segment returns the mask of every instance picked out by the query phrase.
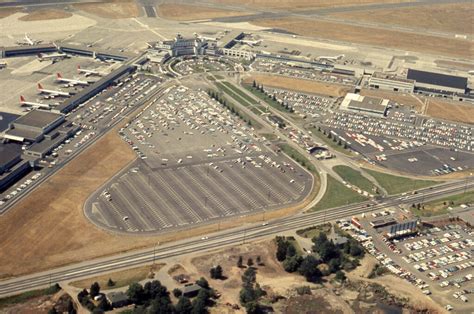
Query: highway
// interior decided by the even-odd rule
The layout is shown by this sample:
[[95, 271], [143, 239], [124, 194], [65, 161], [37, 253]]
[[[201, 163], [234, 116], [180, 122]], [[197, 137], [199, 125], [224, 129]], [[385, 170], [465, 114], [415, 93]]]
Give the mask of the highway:
[[54, 283], [116, 270], [122, 268], [140, 265], [167, 258], [181, 256], [191, 253], [203, 252], [231, 245], [238, 245], [253, 240], [268, 238], [286, 231], [304, 228], [339, 219], [346, 218], [366, 212], [377, 211], [392, 206], [422, 202], [440, 198], [448, 195], [470, 191], [474, 188], [474, 182], [461, 181], [452, 182], [420, 190], [416, 194], [388, 197], [377, 202], [369, 201], [322, 211], [297, 215], [270, 221], [266, 224], [256, 224], [224, 231], [210, 235], [205, 239], [196, 238], [165, 244], [156, 249], [148, 249], [137, 252], [131, 252], [120, 255], [108, 257], [71, 265], [43, 272], [0, 281], [0, 296], [6, 296], [21, 292], [48, 286]]

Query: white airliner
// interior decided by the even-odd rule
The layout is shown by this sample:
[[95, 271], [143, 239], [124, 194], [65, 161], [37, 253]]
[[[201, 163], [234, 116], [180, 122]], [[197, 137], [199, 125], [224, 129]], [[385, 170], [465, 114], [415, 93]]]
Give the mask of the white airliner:
[[30, 46], [38, 44], [42, 42], [41, 40], [35, 40], [31, 39], [25, 32], [25, 36], [23, 40], [17, 41], [17, 44], [22, 45], [30, 45]]
[[62, 76], [60, 73], [57, 73], [57, 76], [56, 81], [59, 82], [67, 83], [67, 87], [72, 86], [78, 85], [87, 86], [89, 85], [89, 82], [80, 80], [64, 78]]
[[48, 104], [39, 103], [27, 101], [25, 99], [23, 96], [20, 96], [20, 104], [21, 106], [25, 106], [32, 107], [36, 109], [38, 108], [45, 109], [51, 109], [51, 106]]
[[89, 76], [103, 76], [107, 74], [108, 73], [97, 71], [98, 70], [82, 69], [79, 64], [77, 67], [78, 74], [79, 73], [84, 73], [86, 77]]
[[70, 97], [72, 93], [60, 91], [44, 89], [42, 85], [39, 82], [38, 84], [38, 90], [40, 93], [47, 94], [52, 98], [56, 97], [57, 96]]
[[345, 57], [345, 55], [343, 54], [335, 56], [320, 56], [316, 58], [316, 59], [320, 61], [323, 60], [331, 62], [334, 62], [341, 59]]
[[39, 60], [39, 61], [52, 60], [60, 60], [65, 58], [69, 58], [69, 56], [67, 54], [63, 53], [59, 53], [43, 54], [41, 53], [37, 55]]

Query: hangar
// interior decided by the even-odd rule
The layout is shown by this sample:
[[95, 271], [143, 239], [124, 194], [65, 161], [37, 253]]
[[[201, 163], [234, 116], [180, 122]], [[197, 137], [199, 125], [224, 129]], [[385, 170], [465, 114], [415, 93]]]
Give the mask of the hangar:
[[415, 81], [415, 89], [421, 91], [434, 92], [444, 94], [466, 94], [468, 80], [464, 77], [443, 74], [439, 73], [416, 70], [412, 69], [408, 69], [407, 79]]
[[372, 76], [369, 79], [369, 87], [376, 89], [395, 91], [399, 92], [412, 93], [414, 90], [415, 84], [414, 80], [402, 78], [394, 75], [380, 72], [374, 72]]

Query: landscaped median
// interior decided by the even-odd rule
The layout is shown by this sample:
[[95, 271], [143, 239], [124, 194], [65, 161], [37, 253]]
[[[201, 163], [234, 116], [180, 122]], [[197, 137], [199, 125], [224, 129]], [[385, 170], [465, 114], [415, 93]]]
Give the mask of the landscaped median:
[[332, 177], [328, 175], [327, 178], [327, 185], [325, 194], [322, 198], [315, 206], [311, 208], [311, 211], [323, 210], [326, 209], [340, 207], [340, 206], [358, 203], [365, 201], [368, 199], [362, 195], [348, 188], [338, 181]]
[[332, 168], [342, 179], [366, 192], [371, 194], [375, 194], [377, 187], [369, 180], [362, 175], [359, 171], [355, 170], [348, 166], [339, 165]]

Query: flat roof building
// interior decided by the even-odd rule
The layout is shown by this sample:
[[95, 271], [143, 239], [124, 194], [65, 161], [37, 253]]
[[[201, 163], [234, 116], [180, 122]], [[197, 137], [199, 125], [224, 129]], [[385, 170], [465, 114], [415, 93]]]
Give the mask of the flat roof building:
[[33, 110], [20, 117], [9, 124], [9, 129], [4, 134], [4, 138], [10, 140], [18, 142], [35, 142], [41, 140], [44, 136], [44, 134], [52, 130], [62, 123], [66, 119], [63, 115], [41, 110]]
[[369, 79], [369, 87], [376, 89], [395, 91], [399, 92], [412, 93], [414, 90], [415, 85], [415, 81], [413, 80], [402, 78], [392, 74], [388, 74], [380, 72], [374, 72], [372, 76]]
[[407, 78], [415, 81], [415, 88], [423, 91], [424, 90], [437, 92], [444, 93], [450, 93], [465, 94], [466, 92], [468, 81], [466, 77], [463, 77], [450, 75], [432, 72], [416, 70], [412, 69], [408, 69]]
[[385, 116], [389, 105], [389, 100], [375, 97], [364, 96], [357, 94], [352, 93], [348, 93], [345, 97], [341, 104], [340, 108], [343, 110], [347, 110], [361, 112], [369, 114], [380, 115]]
[[21, 144], [13, 143], [0, 143], [0, 191], [4, 190], [14, 183], [20, 178], [31, 168], [29, 161], [22, 159], [22, 153]]

